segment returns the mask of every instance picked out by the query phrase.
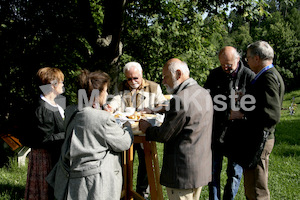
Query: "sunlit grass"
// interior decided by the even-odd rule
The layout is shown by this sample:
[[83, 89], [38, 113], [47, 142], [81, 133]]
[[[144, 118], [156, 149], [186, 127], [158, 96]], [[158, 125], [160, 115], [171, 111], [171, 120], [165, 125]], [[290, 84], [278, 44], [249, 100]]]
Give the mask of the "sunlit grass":
[[10, 158], [10, 160], [9, 165], [2, 168], [0, 168], [0, 199], [3, 200], [13, 200], [22, 199], [24, 198], [24, 194], [26, 182], [27, 174], [27, 165], [20, 167], [18, 166], [17, 159], [15, 158]]

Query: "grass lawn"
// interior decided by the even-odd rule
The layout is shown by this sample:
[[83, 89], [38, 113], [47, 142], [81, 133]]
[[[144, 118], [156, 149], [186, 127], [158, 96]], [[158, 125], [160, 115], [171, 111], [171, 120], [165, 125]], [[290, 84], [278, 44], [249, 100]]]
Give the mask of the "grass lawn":
[[10, 158], [10, 160], [9, 165], [4, 167], [0, 168], [0, 199], [3, 200], [17, 200], [24, 199], [24, 194], [27, 175], [27, 163], [26, 166], [18, 167], [18, 164], [16, 158]]
[[[275, 146], [270, 157], [269, 180], [269, 187], [271, 194], [271, 200], [300, 200], [300, 182], [299, 184], [300, 176], [300, 110], [296, 108], [300, 103], [300, 89], [286, 94], [284, 100], [281, 121], [277, 126], [275, 135], [276, 139]], [[15, 158], [11, 158], [9, 167], [0, 168], [0, 200], [16, 200], [23, 199], [26, 180], [27, 166], [18, 168]], [[243, 184], [243, 179], [242, 181], [238, 193], [235, 199], [240, 200], [245, 199]], [[225, 159], [222, 172], [222, 191], [224, 187], [226, 179], [226, 168], [227, 164]], [[288, 109], [292, 102], [292, 97], [295, 97], [295, 115], [290, 115]], [[206, 185], [202, 191], [200, 199], [203, 200], [207, 200], [209, 196], [208, 193], [208, 188]], [[159, 163], [162, 164], [162, 158], [163, 144], [157, 144], [159, 156]], [[137, 171], [137, 159], [135, 159], [134, 173], [135, 172]], [[164, 194], [164, 199], [167, 199], [165, 188], [163, 188]], [[134, 180], [136, 180], [136, 172], [134, 174]]]

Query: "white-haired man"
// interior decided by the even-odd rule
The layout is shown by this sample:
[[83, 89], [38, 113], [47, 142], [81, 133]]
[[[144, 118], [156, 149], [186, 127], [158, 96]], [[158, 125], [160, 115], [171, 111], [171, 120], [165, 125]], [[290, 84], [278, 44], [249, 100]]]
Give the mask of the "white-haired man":
[[[246, 163], [255, 161], [252, 167], [244, 167], [244, 179], [245, 195], [248, 200], [270, 200], [270, 193], [268, 187], [268, 173], [269, 157], [274, 146], [275, 138], [275, 128], [280, 119], [281, 109], [285, 87], [282, 77], [273, 65], [274, 51], [272, 47], [265, 41], [257, 41], [247, 46], [247, 55], [246, 60], [251, 69], [256, 75], [247, 89], [247, 94], [252, 95], [256, 100], [254, 109], [247, 111], [236, 111], [231, 113], [231, 119], [238, 119], [244, 117], [248, 120], [247, 121], [245, 128], [248, 138], [237, 149], [240, 149], [240, 152], [247, 152], [247, 155], [243, 154], [243, 162]], [[262, 149], [252, 149], [251, 147], [258, 145], [263, 144], [263, 136], [267, 137]], [[258, 159], [253, 159], [253, 155], [258, 155]]]
[[[147, 113], [151, 113], [156, 110], [156, 105], [163, 104], [166, 100], [162, 92], [160, 85], [152, 81], [147, 80], [143, 78], [143, 71], [141, 65], [137, 62], [130, 62], [125, 65], [124, 70], [123, 70], [126, 78], [127, 79], [120, 84], [118, 94], [109, 102], [108, 107], [112, 111], [119, 110], [124, 112], [126, 107], [134, 107], [138, 111], [144, 111]], [[137, 151], [139, 160], [139, 165], [138, 170], [136, 191], [142, 196], [146, 198], [148, 195], [149, 191], [147, 190], [148, 186], [148, 181], [146, 168], [145, 161], [145, 157], [144, 152], [140, 144], [134, 144], [134, 152]]]
[[173, 94], [173, 98], [171, 99], [169, 109], [167, 109], [164, 121], [160, 127], [152, 127], [146, 120], [140, 120], [139, 128], [146, 133], [146, 140], [151, 141], [156, 141], [164, 143], [164, 150], [163, 163], [161, 172], [160, 183], [166, 187], [169, 199], [176, 199], [199, 200], [202, 186], [206, 185], [211, 181], [212, 161], [211, 141], [212, 133], [213, 106], [210, 94], [203, 88], [199, 86], [195, 80], [189, 77], [189, 70], [187, 64], [176, 58], [172, 58], [164, 65], [163, 72], [163, 82], [169, 92]]
[[120, 84], [118, 89], [118, 93], [109, 103], [110, 108], [114, 111], [117, 110], [125, 111], [125, 107], [133, 107], [137, 110], [144, 110], [148, 113], [155, 111], [156, 105], [163, 104], [166, 100], [162, 92], [160, 85], [152, 81], [147, 80], [143, 78], [143, 71], [141, 65], [137, 62], [128, 62], [124, 67], [123, 71], [127, 79]]

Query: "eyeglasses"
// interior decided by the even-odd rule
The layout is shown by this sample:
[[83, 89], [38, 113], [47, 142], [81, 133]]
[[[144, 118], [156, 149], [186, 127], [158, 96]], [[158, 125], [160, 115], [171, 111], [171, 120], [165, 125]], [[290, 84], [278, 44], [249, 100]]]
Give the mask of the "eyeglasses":
[[222, 65], [222, 67], [232, 68], [233, 65], [231, 64], [226, 64]]
[[138, 77], [135, 77], [131, 78], [127, 78], [127, 81], [135, 80], [140, 79]]
[[247, 61], [248, 63], [250, 56], [248, 58], [248, 55], [245, 59], [246, 63]]

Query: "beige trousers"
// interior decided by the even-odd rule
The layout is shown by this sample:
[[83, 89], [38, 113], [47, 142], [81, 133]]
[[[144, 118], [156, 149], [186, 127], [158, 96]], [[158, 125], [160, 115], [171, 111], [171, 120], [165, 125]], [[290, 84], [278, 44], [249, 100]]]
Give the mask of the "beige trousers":
[[260, 162], [258, 164], [256, 168], [252, 169], [244, 169], [244, 180], [245, 194], [247, 199], [250, 200], [270, 200], [270, 193], [268, 187], [268, 173], [269, 157], [273, 149], [275, 140], [273, 139], [269, 139], [271, 140], [267, 140], [261, 156]]
[[166, 187], [167, 192], [169, 199], [170, 200], [199, 200], [202, 187], [197, 188], [193, 189], [180, 189], [170, 188]]

